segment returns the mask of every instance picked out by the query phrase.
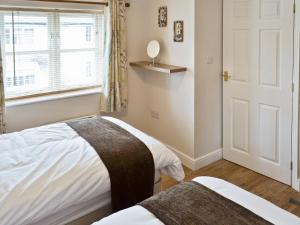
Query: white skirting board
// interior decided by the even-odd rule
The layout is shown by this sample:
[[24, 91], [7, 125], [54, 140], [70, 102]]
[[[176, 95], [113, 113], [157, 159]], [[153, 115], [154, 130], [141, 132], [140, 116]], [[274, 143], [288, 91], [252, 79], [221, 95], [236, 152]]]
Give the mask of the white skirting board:
[[191, 157], [168, 145], [167, 145], [180, 159], [182, 161], [183, 165], [193, 170], [194, 171], [204, 167], [213, 163], [219, 160], [223, 159], [223, 149], [219, 149], [212, 152], [208, 154], [201, 157], [199, 157], [195, 159], [191, 158]]
[[218, 149], [204, 156], [200, 157], [195, 160], [195, 170], [202, 168], [215, 162], [219, 160], [223, 159], [223, 149]]

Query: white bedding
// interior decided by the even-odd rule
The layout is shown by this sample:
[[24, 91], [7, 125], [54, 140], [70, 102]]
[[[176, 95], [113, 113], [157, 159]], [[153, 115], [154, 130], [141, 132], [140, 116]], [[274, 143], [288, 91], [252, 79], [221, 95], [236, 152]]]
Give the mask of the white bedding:
[[[45, 217], [48, 217], [58, 212], [69, 208], [74, 205], [79, 205], [89, 201], [98, 196], [110, 190], [110, 182], [108, 172], [106, 168], [93, 148], [73, 130], [64, 123], [59, 123], [0, 136], [0, 225], [24, 225], [36, 223], [46, 224], [42, 222]], [[153, 155], [155, 164], [155, 168], [179, 181], [184, 178], [184, 173], [179, 159], [166, 147], [158, 141], [127, 124], [119, 120], [107, 117], [105, 119], [112, 121], [128, 131], [145, 143]]]
[[[284, 210], [261, 198], [238, 187], [223, 180], [215, 178], [209, 177], [199, 177], [193, 180], [207, 187], [221, 195], [237, 203], [253, 212], [268, 221], [276, 225], [300, 225], [300, 218]], [[139, 206], [135, 206], [128, 209], [124, 210], [105, 218], [99, 222], [92, 224], [95, 225], [114, 225], [118, 224], [127, 225], [163, 225], [163, 223], [147, 210]]]

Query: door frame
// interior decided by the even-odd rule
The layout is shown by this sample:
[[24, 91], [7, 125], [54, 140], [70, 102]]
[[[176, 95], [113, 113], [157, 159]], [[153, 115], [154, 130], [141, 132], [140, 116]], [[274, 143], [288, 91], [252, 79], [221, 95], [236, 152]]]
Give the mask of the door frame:
[[[296, 10], [294, 17], [294, 62], [293, 77], [293, 81], [292, 88], [294, 89], [293, 94], [293, 112], [292, 135], [292, 139], [291, 137], [292, 145], [292, 160], [293, 164], [292, 175], [292, 186], [295, 190], [300, 191], [300, 182], [299, 175], [300, 171], [299, 162], [299, 124], [299, 105], [300, 107], [299, 100], [300, 100], [299, 95], [299, 84], [300, 78], [299, 80], [300, 56], [300, 19], [300, 11]], [[300, 0], [294, 0], [295, 6], [300, 6]]]

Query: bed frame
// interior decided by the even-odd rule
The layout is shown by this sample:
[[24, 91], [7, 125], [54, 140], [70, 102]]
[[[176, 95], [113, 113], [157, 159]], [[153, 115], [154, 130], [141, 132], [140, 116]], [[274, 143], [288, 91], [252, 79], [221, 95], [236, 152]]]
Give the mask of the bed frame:
[[[111, 206], [106, 206], [91, 213], [76, 220], [72, 222], [67, 224], [68, 225], [91, 225], [91, 224], [100, 220], [112, 214], [112, 211]], [[154, 185], [154, 194], [158, 194], [161, 190], [161, 177]]]

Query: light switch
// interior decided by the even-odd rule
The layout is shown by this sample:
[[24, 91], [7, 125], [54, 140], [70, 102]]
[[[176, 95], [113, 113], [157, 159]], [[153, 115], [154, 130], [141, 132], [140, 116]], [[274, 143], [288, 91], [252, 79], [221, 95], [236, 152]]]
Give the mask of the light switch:
[[213, 64], [214, 62], [214, 58], [212, 56], [208, 56], [206, 62], [208, 64]]

